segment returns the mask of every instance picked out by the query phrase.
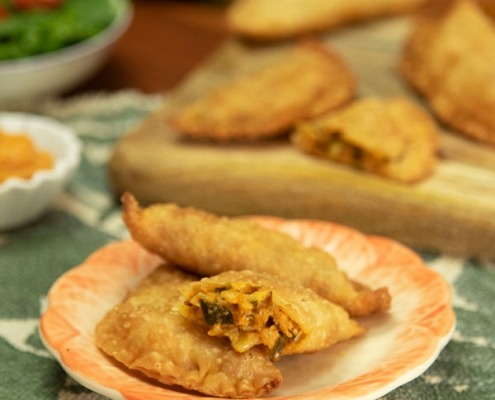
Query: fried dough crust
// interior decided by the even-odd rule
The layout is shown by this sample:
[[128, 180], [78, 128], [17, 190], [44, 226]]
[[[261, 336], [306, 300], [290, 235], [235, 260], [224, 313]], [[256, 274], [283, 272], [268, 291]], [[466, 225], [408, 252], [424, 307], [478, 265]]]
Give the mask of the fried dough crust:
[[314, 117], [348, 102], [355, 94], [355, 80], [352, 72], [340, 56], [323, 44], [311, 41], [299, 44], [285, 57], [252, 73], [234, 80], [234, 81], [207, 94], [185, 107], [169, 119], [170, 124], [183, 136], [220, 141], [251, 140], [273, 137], [288, 131], [297, 121]]
[[187, 270], [202, 276], [212, 276], [228, 270], [254, 270], [269, 273], [311, 289], [324, 298], [341, 306], [352, 316], [363, 316], [386, 310], [390, 307], [391, 298], [386, 288], [372, 290], [352, 282], [343, 271], [338, 268], [334, 259], [329, 253], [317, 248], [309, 248], [286, 234], [266, 228], [246, 219], [222, 217], [205, 211], [189, 207], [180, 207], [171, 203], [155, 204], [142, 209], [131, 193], [125, 192], [122, 197], [123, 207], [123, 219], [132, 237], [146, 249]]
[[185, 388], [218, 397], [247, 398], [265, 395], [280, 385], [282, 381], [281, 373], [268, 358], [265, 353], [255, 348], [243, 353], [235, 352], [226, 341], [210, 337], [197, 325], [187, 320], [173, 309], [180, 296], [180, 289], [198, 278], [168, 265], [163, 265], [142, 281], [123, 302], [114, 307], [97, 325], [95, 331], [95, 339], [98, 347], [130, 369], [139, 371], [150, 377], [168, 385], [179, 385]]
[[435, 121], [420, 106], [405, 98], [396, 97], [388, 99], [370, 98], [358, 101], [315, 120], [306, 122], [298, 125], [291, 137], [293, 143], [303, 151], [319, 157], [336, 161], [372, 173], [406, 183], [412, 183], [422, 180], [432, 173], [436, 164], [439, 139], [439, 134]]
[[182, 290], [183, 296], [180, 301], [179, 308], [185, 317], [204, 327], [210, 336], [228, 337], [235, 351], [243, 352], [255, 347], [259, 347], [268, 352], [270, 359], [276, 360], [283, 355], [315, 352], [326, 348], [336, 343], [362, 334], [366, 331], [354, 320], [350, 319], [348, 314], [343, 308], [326, 300], [307, 288], [266, 273], [248, 270], [241, 271], [228, 271], [192, 283]]
[[233, 34], [249, 40], [264, 41], [272, 41], [298, 37], [308, 34], [329, 30], [352, 22], [363, 21], [379, 17], [410, 12], [426, 2], [423, 0], [285, 0], [270, 1], [264, 0], [237, 0], [229, 8], [227, 12], [227, 26]]
[[460, 0], [452, 2], [440, 12], [423, 13], [416, 20], [412, 34], [407, 40], [401, 61], [401, 71], [408, 82], [424, 96], [437, 116], [444, 122], [458, 131], [474, 139], [495, 145], [495, 115], [493, 111], [495, 104], [495, 23], [476, 1]]

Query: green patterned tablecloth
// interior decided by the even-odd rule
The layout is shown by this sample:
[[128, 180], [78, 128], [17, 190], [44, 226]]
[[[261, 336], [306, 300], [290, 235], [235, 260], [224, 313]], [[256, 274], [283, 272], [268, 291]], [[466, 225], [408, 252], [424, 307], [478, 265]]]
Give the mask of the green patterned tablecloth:
[[[126, 236], [126, 231], [120, 217], [120, 210], [111, 195], [107, 185], [105, 166], [116, 140], [164, 100], [162, 96], [151, 96], [129, 91], [119, 93], [75, 98], [62, 102], [52, 101], [37, 105], [34, 111], [60, 120], [72, 126], [84, 143], [82, 163], [64, 194], [60, 196], [47, 214], [33, 225], [12, 232], [0, 234], [0, 399], [11, 400], [51, 399], [70, 400], [92, 400], [103, 398], [74, 382], [42, 346], [37, 330], [39, 317], [44, 305], [49, 288], [62, 273], [83, 261], [90, 253], [103, 245]], [[457, 328], [452, 340], [441, 353], [437, 361], [420, 377], [385, 396], [387, 400], [412, 399], [461, 399], [472, 400], [495, 399], [495, 262], [470, 259], [457, 259], [438, 254], [419, 252], [427, 263], [442, 274], [452, 285], [454, 292], [454, 305], [457, 318]]]

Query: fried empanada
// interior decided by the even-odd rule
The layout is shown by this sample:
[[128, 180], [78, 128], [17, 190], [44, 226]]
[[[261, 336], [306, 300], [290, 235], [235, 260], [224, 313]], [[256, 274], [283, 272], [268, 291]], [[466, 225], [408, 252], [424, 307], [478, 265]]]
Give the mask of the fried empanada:
[[426, 2], [423, 0], [285, 0], [269, 1], [265, 0], [237, 0], [229, 8], [227, 12], [227, 26], [233, 34], [247, 39], [260, 41], [277, 40], [297, 37], [307, 34], [329, 30], [352, 22], [368, 20], [373, 18], [409, 12]]
[[342, 105], [353, 97], [355, 92], [355, 80], [352, 72], [340, 56], [324, 45], [316, 42], [306, 42], [297, 46], [282, 59], [238, 79], [205, 95], [170, 117], [170, 123], [180, 134], [190, 137], [225, 141], [266, 138], [276, 136], [287, 131], [298, 121], [314, 117]]
[[255, 348], [243, 353], [236, 352], [226, 341], [208, 336], [200, 326], [186, 319], [173, 309], [179, 299], [181, 287], [197, 279], [194, 275], [183, 272], [168, 265], [163, 265], [142, 281], [123, 302], [114, 307], [97, 325], [95, 331], [95, 339], [98, 347], [127, 367], [168, 385], [179, 385], [184, 388], [219, 397], [245, 398], [264, 395], [280, 385], [282, 381], [281, 373], [261, 350]]
[[437, 159], [436, 154], [438, 147], [438, 129], [433, 119], [418, 105], [404, 98], [379, 99], [371, 98], [354, 102], [348, 106], [330, 113], [316, 120], [300, 123], [292, 135], [292, 141], [300, 149], [310, 154], [342, 163], [395, 180], [408, 183], [416, 182], [428, 176], [433, 172]]
[[495, 115], [493, 111], [495, 104], [495, 23], [482, 9], [476, 1], [460, 0], [453, 2], [440, 13], [424, 13], [416, 20], [412, 34], [407, 40], [401, 63], [401, 70], [407, 81], [423, 95], [435, 113], [443, 122], [469, 137], [495, 145]]
[[210, 276], [231, 270], [254, 270], [268, 273], [311, 289], [321, 296], [343, 307], [353, 316], [369, 315], [390, 308], [391, 299], [388, 290], [384, 288], [373, 290], [352, 282], [344, 272], [338, 268], [333, 257], [322, 249], [307, 247], [295, 239], [284, 233], [263, 227], [255, 222], [242, 218], [221, 217], [205, 211], [189, 207], [180, 207], [171, 203], [155, 204], [142, 209], [132, 194], [127, 192], [122, 195], [123, 209], [123, 219], [132, 237], [146, 249], [183, 268], [202, 276]]
[[366, 330], [351, 318], [344, 309], [324, 299], [311, 290], [288, 281], [282, 280], [277, 276], [249, 270], [228, 271], [212, 277], [193, 282], [183, 289], [179, 309], [185, 317], [206, 328], [209, 335], [217, 337], [227, 337], [236, 351], [243, 352], [257, 346], [268, 352], [270, 359], [276, 361], [283, 355], [315, 352], [326, 348], [338, 342], [363, 334]]

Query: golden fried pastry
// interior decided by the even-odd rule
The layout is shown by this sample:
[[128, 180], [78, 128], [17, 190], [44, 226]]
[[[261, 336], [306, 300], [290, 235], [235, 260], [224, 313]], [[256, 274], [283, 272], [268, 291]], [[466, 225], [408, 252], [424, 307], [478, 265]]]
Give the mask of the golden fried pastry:
[[314, 117], [339, 106], [351, 99], [355, 91], [355, 81], [352, 73], [341, 57], [322, 44], [315, 42], [306, 42], [299, 45], [291, 52], [280, 60], [248, 75], [241, 77], [195, 101], [170, 118], [171, 125], [180, 133], [185, 136], [223, 141], [246, 139], [256, 139], [276, 136], [287, 131], [298, 121]]
[[269, 1], [265, 0], [237, 0], [229, 8], [227, 14], [227, 26], [232, 33], [244, 38], [261, 41], [286, 39], [316, 32], [325, 31], [352, 22], [361, 21], [379, 17], [409, 12], [425, 2], [424, 0], [287, 0]]
[[407, 81], [423, 95], [441, 120], [455, 129], [475, 139], [495, 145], [495, 115], [493, 111], [495, 104], [495, 24], [475, 1], [460, 0], [454, 2], [441, 13], [425, 13], [416, 21], [414, 29], [407, 41], [401, 62], [401, 69]]
[[222, 397], [245, 398], [264, 395], [280, 385], [282, 378], [281, 373], [261, 350], [254, 348], [242, 353], [235, 351], [227, 342], [208, 336], [201, 327], [185, 318], [173, 309], [179, 298], [181, 288], [198, 278], [192, 275], [164, 264], [140, 283], [123, 302], [114, 307], [97, 325], [95, 331], [95, 339], [98, 347], [130, 369], [140, 371], [149, 377], [169, 385], [177, 385], [209, 395]]
[[[481, 7], [486, 14], [493, 20], [495, 19], [495, 2], [492, 0], [477, 0], [477, 2]], [[452, 0], [450, 1], [454, 1], [456, 0]]]
[[307, 248], [303, 244], [284, 233], [265, 228], [252, 221], [241, 218], [222, 217], [200, 210], [167, 203], [151, 205], [142, 209], [135, 198], [128, 192], [122, 196], [123, 206], [123, 218], [133, 239], [149, 251], [189, 271], [202, 276], [210, 276], [231, 270], [255, 270], [271, 274], [311, 289], [324, 298], [341, 306], [353, 316], [369, 315], [389, 308], [391, 300], [386, 288], [372, 290], [351, 282], [345, 273], [337, 267], [335, 260], [329, 253], [317, 248]]
[[312, 290], [281, 279], [277, 276], [249, 270], [228, 271], [212, 277], [193, 282], [183, 289], [183, 297], [180, 302], [181, 313], [190, 320], [206, 328], [210, 336], [227, 337], [236, 351], [244, 352], [258, 345], [267, 351], [271, 360], [278, 360], [281, 355], [315, 352], [326, 348], [335, 343], [363, 334], [366, 330], [350, 317], [345, 310], [315, 294]]
[[393, 98], [384, 100], [371, 98], [354, 102], [348, 106], [328, 114], [316, 120], [301, 123], [292, 134], [292, 141], [297, 147], [310, 154], [342, 163], [389, 178], [408, 183], [419, 181], [432, 173], [436, 162], [436, 154], [438, 146], [438, 133], [436, 124], [424, 110], [411, 101], [404, 98]]

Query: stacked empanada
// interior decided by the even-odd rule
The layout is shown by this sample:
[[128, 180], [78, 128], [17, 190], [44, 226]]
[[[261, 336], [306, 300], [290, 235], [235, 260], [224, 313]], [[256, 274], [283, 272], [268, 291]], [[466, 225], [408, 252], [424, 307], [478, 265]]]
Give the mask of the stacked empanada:
[[270, 359], [276, 361], [283, 355], [315, 352], [326, 348], [335, 343], [363, 334], [365, 329], [349, 317], [348, 313], [341, 307], [324, 299], [311, 290], [288, 280], [284, 280], [275, 275], [252, 270], [228, 271], [189, 284], [183, 291], [183, 303], [180, 307], [182, 314], [188, 319], [205, 328], [210, 336], [228, 338], [234, 349], [242, 353], [258, 346], [267, 350]]
[[178, 385], [184, 388], [215, 396], [236, 398], [255, 397], [266, 394], [281, 384], [282, 377], [280, 372], [259, 348], [253, 348], [241, 353], [234, 350], [228, 343], [206, 335], [199, 325], [189, 321], [173, 310], [180, 298], [180, 289], [199, 278], [168, 265], [163, 265], [144, 280], [119, 304], [109, 311], [97, 326], [95, 332], [95, 340], [98, 347], [127, 367], [167, 385]]
[[[124, 197], [123, 217], [133, 236], [142, 246], [163, 257], [164, 263], [141, 282], [122, 302], [111, 309], [95, 327], [95, 342], [101, 350], [130, 369], [168, 385], [178, 385], [184, 388], [219, 397], [246, 398], [262, 396], [277, 388], [282, 383], [282, 375], [275, 363], [284, 355], [312, 353], [365, 333], [366, 329], [349, 314], [369, 315], [388, 310], [391, 300], [387, 288], [372, 290], [348, 278], [344, 272], [338, 269], [332, 256], [323, 250], [308, 248], [288, 235], [245, 220], [217, 216], [203, 211], [166, 204], [158, 204], [141, 209], [132, 195], [128, 192]], [[328, 298], [338, 299], [343, 305], [332, 302]], [[170, 228], [172, 235], [161, 235]], [[325, 298], [316, 293], [318, 287]], [[264, 265], [258, 265], [265, 258]]]
[[123, 218], [133, 238], [149, 251], [156, 254], [190, 272], [202, 276], [212, 276], [230, 270], [254, 270], [275, 275], [280, 279], [290, 281], [308, 288], [312, 290], [322, 297], [342, 307], [353, 317], [366, 316], [389, 309], [391, 298], [386, 288], [371, 289], [353, 282], [338, 266], [334, 258], [327, 252], [317, 248], [308, 248], [300, 242], [281, 232], [264, 228], [254, 222], [241, 218], [231, 218], [220, 216], [192, 207], [182, 207], [172, 203], [158, 203], [142, 208], [132, 193], [123, 193]]

